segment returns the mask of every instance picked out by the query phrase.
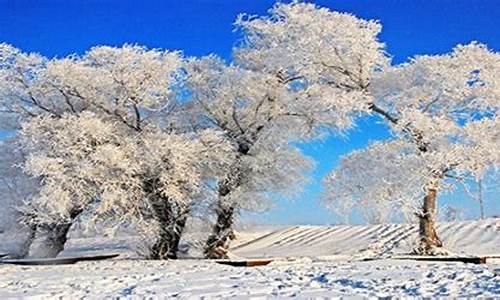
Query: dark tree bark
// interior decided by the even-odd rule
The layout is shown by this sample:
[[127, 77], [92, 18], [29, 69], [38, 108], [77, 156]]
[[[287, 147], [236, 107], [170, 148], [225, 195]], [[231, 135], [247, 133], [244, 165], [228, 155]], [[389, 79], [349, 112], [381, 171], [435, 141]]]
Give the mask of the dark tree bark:
[[171, 251], [172, 255], [171, 258], [175, 259], [177, 258], [177, 254], [179, 250], [179, 246], [185, 227], [189, 212], [188, 208], [182, 212], [180, 214], [177, 218], [173, 224], [174, 227], [172, 231], [173, 233], [173, 237], [171, 245]]
[[205, 258], [212, 259], [228, 259], [229, 244], [231, 239], [234, 239], [234, 234], [233, 229], [235, 208], [231, 206], [227, 207], [220, 206], [216, 208], [217, 220], [212, 230], [211, 234], [207, 240], [204, 251]]
[[228, 259], [229, 245], [231, 240], [235, 237], [233, 229], [234, 219], [236, 210], [235, 203], [231, 201], [227, 202], [227, 198], [233, 190], [239, 186], [243, 181], [244, 171], [237, 166], [234, 169], [224, 182], [220, 183], [218, 191], [218, 198], [215, 209], [216, 217], [216, 222], [213, 227], [212, 231], [207, 240], [204, 249], [204, 257], [210, 259]]
[[158, 178], [154, 178], [144, 182], [144, 190], [148, 193], [152, 211], [152, 217], [158, 224], [158, 235], [154, 243], [149, 249], [149, 258], [159, 260], [172, 259], [176, 259], [180, 241], [185, 227], [188, 215], [190, 211], [190, 206], [180, 203], [162, 195], [158, 190]]
[[437, 214], [437, 190], [434, 186], [427, 189], [427, 194], [424, 198], [422, 210], [421, 214], [418, 215], [419, 219], [419, 245], [415, 252], [419, 254], [431, 254], [435, 253], [435, 248], [441, 248], [443, 244], [437, 234], [435, 227], [436, 218]]
[[154, 215], [155, 220], [159, 223], [159, 234], [154, 244], [150, 249], [150, 258], [162, 260], [167, 259], [176, 259], [180, 241], [184, 230], [189, 212], [189, 208], [179, 204], [171, 203], [169, 199], [163, 198], [163, 201], [157, 202], [153, 205]]
[[[233, 190], [239, 187], [244, 182], [249, 171], [244, 169], [240, 164], [241, 162], [238, 158], [227, 177], [223, 182], [219, 183], [218, 193], [218, 197], [215, 210], [216, 216], [216, 222], [212, 229], [212, 231], [207, 240], [204, 249], [204, 257], [210, 259], [228, 259], [229, 245], [231, 240], [235, 238], [235, 235], [233, 229], [235, 213], [236, 213], [236, 204], [232, 201], [227, 202], [227, 198]], [[248, 154], [250, 150], [250, 146], [246, 143], [240, 143], [238, 147], [239, 158]]]

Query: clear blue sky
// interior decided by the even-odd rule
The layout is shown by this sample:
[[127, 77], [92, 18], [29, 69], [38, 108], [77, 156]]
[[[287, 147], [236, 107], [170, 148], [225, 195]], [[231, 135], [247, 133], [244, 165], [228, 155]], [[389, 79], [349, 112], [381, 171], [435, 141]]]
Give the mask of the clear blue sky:
[[[98, 0], [0, 0], [0, 42], [7, 42], [26, 51], [34, 51], [50, 57], [82, 52], [94, 45], [120, 45], [124, 43], [136, 43], [151, 47], [183, 50], [186, 55], [203, 55], [215, 53], [229, 60], [232, 45], [237, 41], [238, 35], [234, 33], [232, 23], [238, 13], [264, 14], [275, 1], [265, 0], [166, 0], [162, 1]], [[313, 2], [339, 11], [350, 12], [360, 17], [380, 20], [383, 25], [383, 31], [379, 38], [387, 44], [387, 50], [393, 57], [395, 63], [401, 62], [416, 54], [433, 54], [447, 52], [456, 44], [477, 40], [487, 44], [496, 51], [500, 50], [500, 0], [318, 0]], [[313, 174], [313, 181], [295, 201], [278, 201], [277, 208], [260, 217], [262, 221], [276, 223], [309, 223], [313, 224], [332, 223], [338, 221], [317, 202], [321, 189], [320, 180], [337, 162], [339, 157], [354, 149], [365, 147], [370, 139], [380, 139], [388, 137], [387, 129], [375, 118], [361, 120], [359, 127], [346, 138], [342, 139], [332, 137], [320, 143], [313, 143], [301, 146], [304, 152], [317, 160], [317, 168]], [[477, 217], [477, 205], [461, 193], [444, 196], [442, 203], [448, 202], [461, 207], [473, 207], [467, 217]], [[496, 204], [491, 194], [487, 198], [487, 214], [499, 214], [500, 204]]]

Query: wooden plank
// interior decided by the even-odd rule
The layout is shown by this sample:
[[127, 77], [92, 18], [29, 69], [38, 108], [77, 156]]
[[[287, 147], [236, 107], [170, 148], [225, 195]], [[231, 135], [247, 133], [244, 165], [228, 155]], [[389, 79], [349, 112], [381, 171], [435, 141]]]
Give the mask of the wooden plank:
[[119, 256], [119, 254], [108, 254], [104, 255], [99, 255], [76, 257], [65, 257], [55, 258], [35, 259], [37, 258], [29, 259], [1, 259], [0, 263], [22, 265], [38, 266], [45, 265], [55, 265], [74, 264], [78, 262], [85, 261], [95, 261], [109, 259], [114, 258]]
[[262, 266], [268, 265], [268, 264], [272, 262], [272, 260], [261, 260], [257, 261], [247, 261], [247, 267]]
[[272, 259], [266, 259], [262, 260], [216, 260], [215, 262], [219, 264], [230, 265], [230, 266], [239, 267], [248, 267], [263, 266], [267, 265], [273, 261]]

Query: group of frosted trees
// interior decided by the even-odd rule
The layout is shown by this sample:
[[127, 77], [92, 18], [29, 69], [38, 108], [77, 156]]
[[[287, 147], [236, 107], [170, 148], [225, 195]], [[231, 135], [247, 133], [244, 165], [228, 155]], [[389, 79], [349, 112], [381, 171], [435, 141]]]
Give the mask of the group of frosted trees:
[[[188, 218], [201, 214], [213, 217], [213, 225], [202, 249], [206, 258], [227, 258], [235, 218], [241, 210], [259, 210], [277, 195], [291, 196], [298, 192], [313, 164], [295, 145], [330, 134], [348, 135], [360, 117], [377, 114], [389, 127], [393, 136], [347, 155], [324, 180], [324, 203], [342, 217], [357, 208], [370, 218], [383, 222], [394, 212], [411, 212], [418, 217], [420, 229], [416, 253], [434, 253], [443, 246], [434, 228], [439, 194], [454, 184], [480, 178], [500, 164], [500, 55], [477, 43], [456, 46], [450, 54], [416, 57], [401, 65], [392, 65], [382, 43], [378, 40], [381, 24], [307, 4], [294, 2], [290, 4], [276, 4], [265, 17], [239, 16], [235, 24], [243, 36], [233, 51], [233, 61], [228, 63], [213, 55], [200, 58], [184, 57], [181, 53], [128, 45], [120, 47], [96, 46], [84, 54], [51, 59], [32, 53], [25, 53], [7, 44], [0, 44], [0, 112], [2, 129], [13, 133], [0, 144], [3, 158], [0, 170], [2, 196], [9, 201], [11, 220], [23, 229], [25, 239], [14, 256], [54, 257], [63, 250], [70, 227], [78, 221], [99, 222], [113, 227], [132, 226], [148, 238], [148, 257], [156, 259], [176, 258], [179, 244]], [[31, 246], [36, 238], [41, 240], [38, 247]]]

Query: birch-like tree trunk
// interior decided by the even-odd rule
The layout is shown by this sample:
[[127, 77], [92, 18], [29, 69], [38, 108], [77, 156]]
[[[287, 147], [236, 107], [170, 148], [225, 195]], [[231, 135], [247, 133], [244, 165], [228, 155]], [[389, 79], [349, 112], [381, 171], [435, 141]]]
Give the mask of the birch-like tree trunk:
[[479, 179], [477, 183], [478, 185], [478, 194], [477, 196], [480, 208], [480, 219], [484, 219], [485, 217], [484, 196], [483, 198], [483, 183], [482, 179]]

